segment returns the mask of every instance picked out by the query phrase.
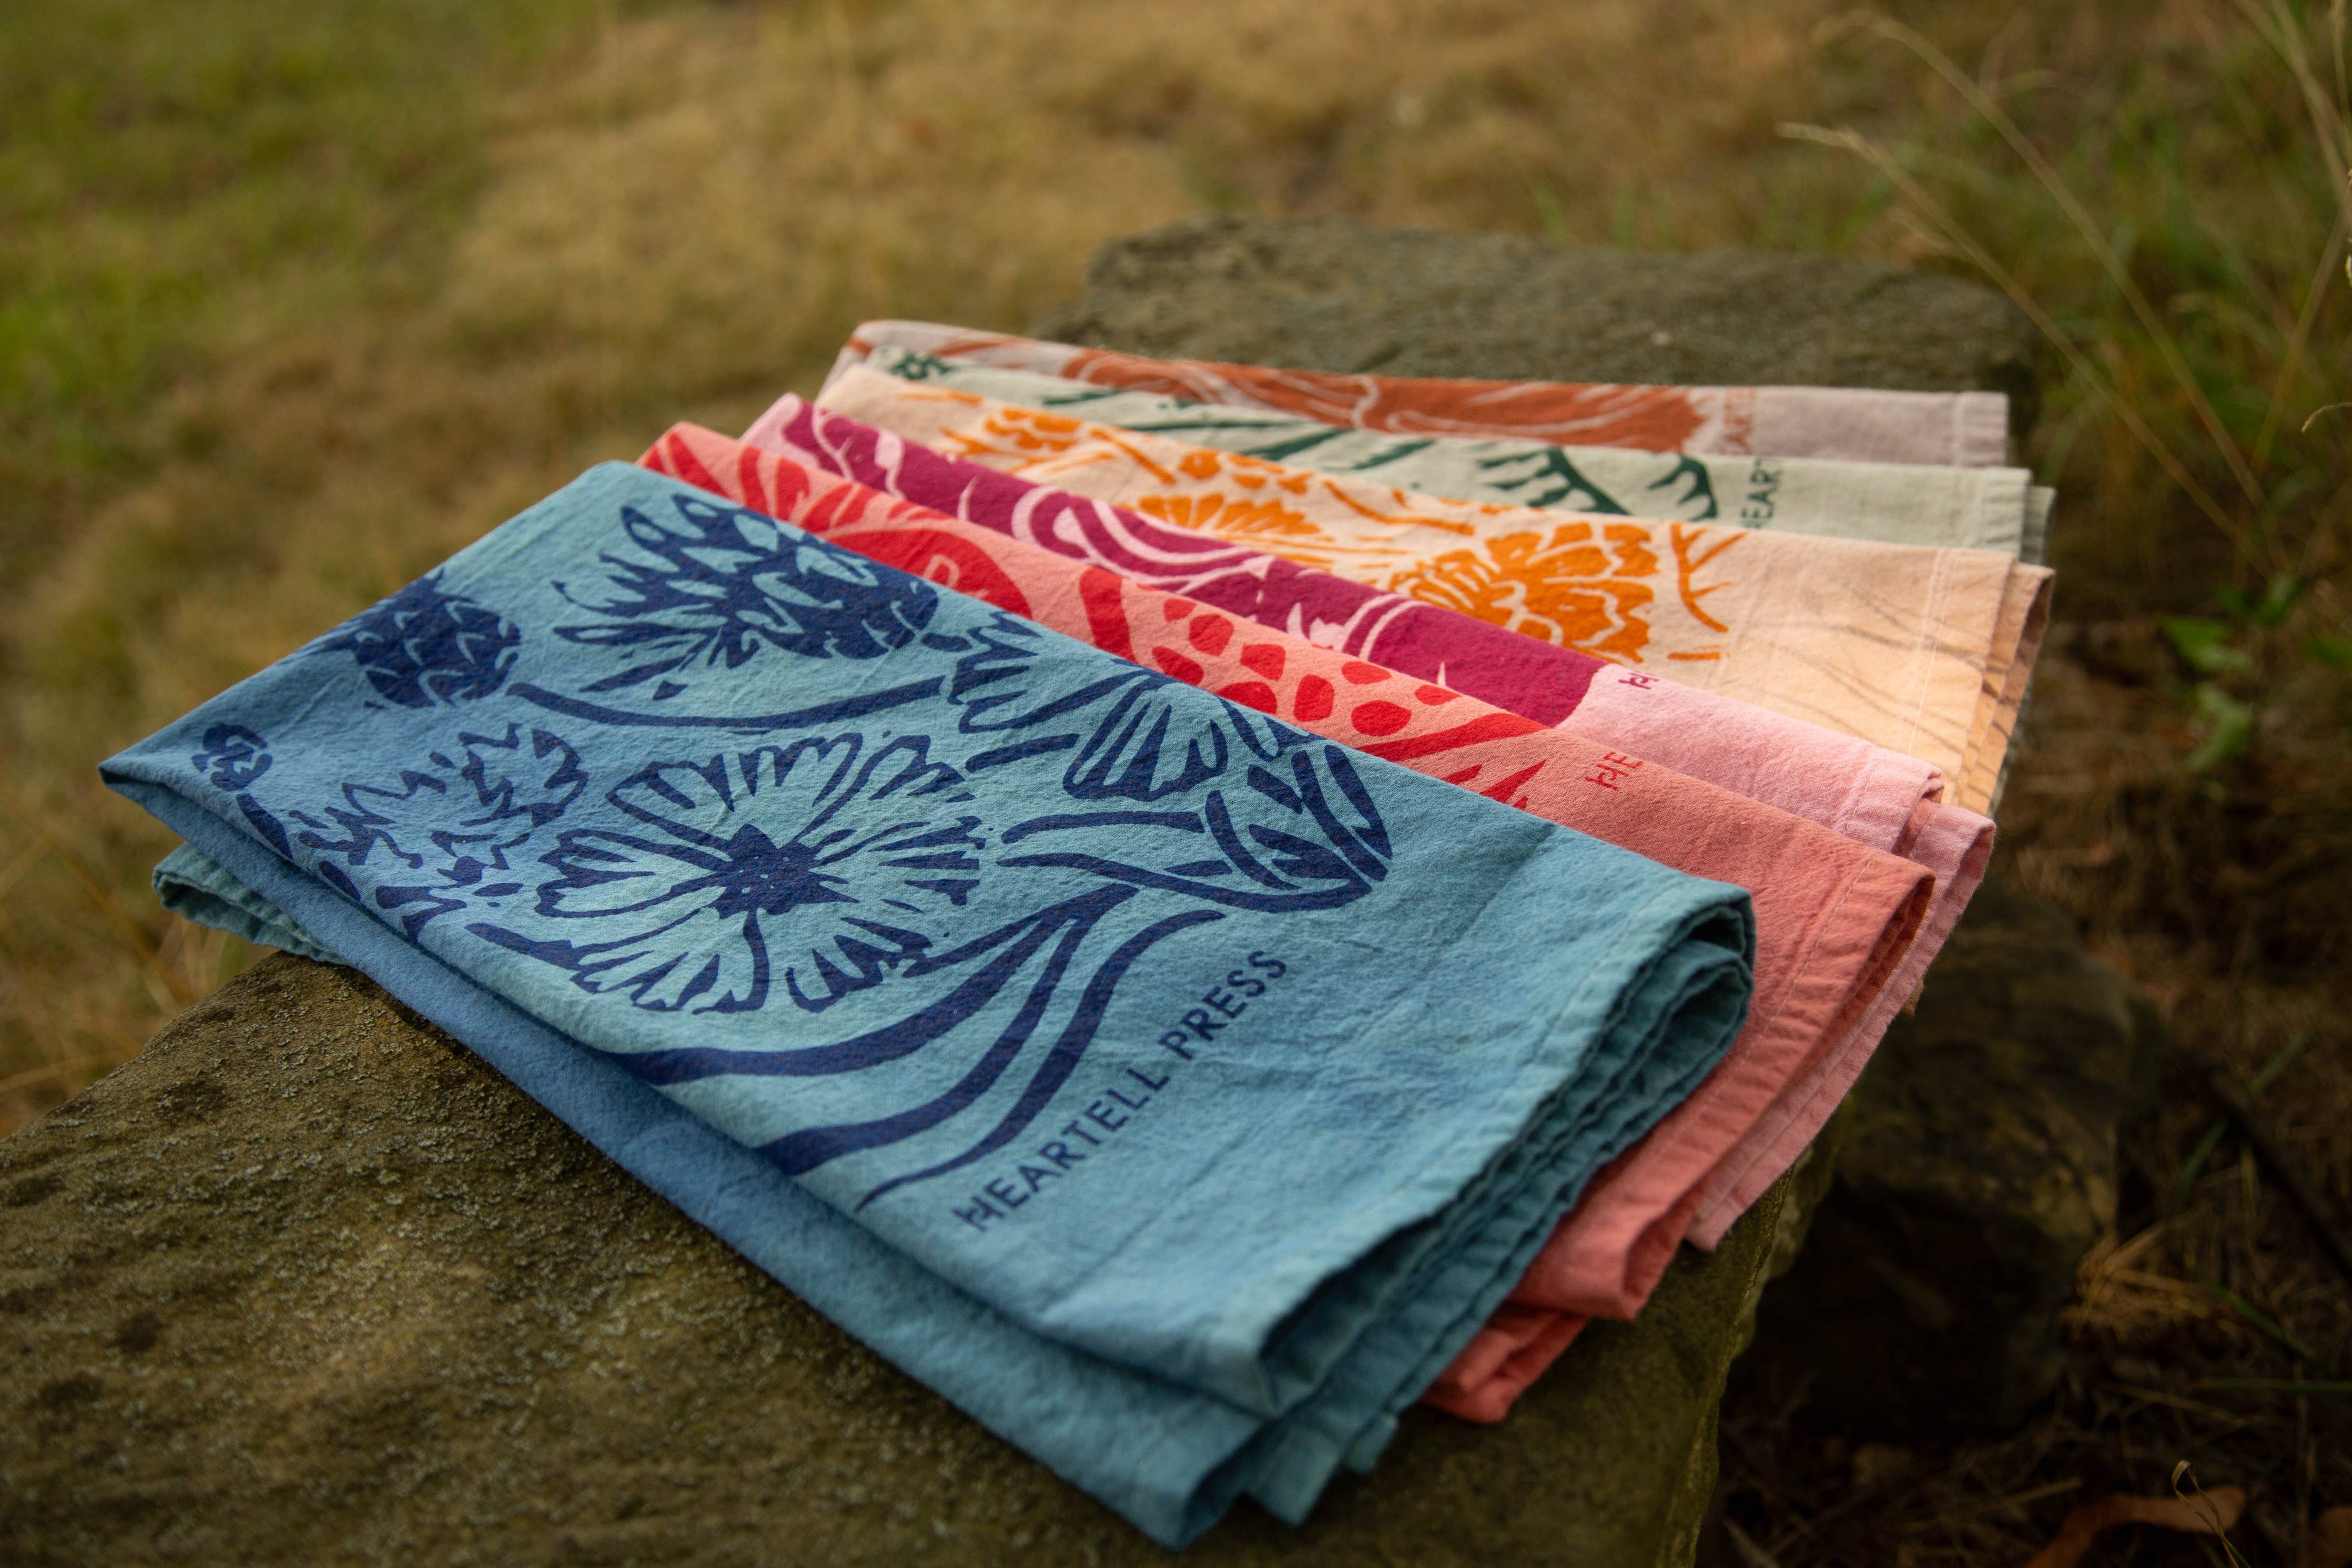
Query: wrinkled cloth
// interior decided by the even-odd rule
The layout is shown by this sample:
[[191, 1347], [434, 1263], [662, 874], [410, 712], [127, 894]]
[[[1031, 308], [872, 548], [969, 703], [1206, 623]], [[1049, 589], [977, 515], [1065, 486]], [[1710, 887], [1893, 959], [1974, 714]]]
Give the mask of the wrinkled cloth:
[[[1459, 501], [1695, 522], [1941, 548], [1987, 549], [2038, 562], [2053, 493], [2032, 486], [2025, 469], [1940, 467], [1793, 458], [1656, 453], [1636, 448], [1563, 446], [1525, 438], [1396, 435], [1251, 408], [1200, 402], [883, 346], [874, 348], [863, 361], [883, 373], [1192, 444]], [[845, 354], [835, 375], [856, 360]]]
[[862, 323], [849, 342], [852, 357], [882, 346], [1208, 402], [1255, 408], [1394, 434], [1522, 437], [1562, 444], [1737, 455], [1747, 455], [1959, 466], [1993, 466], [2006, 461], [2008, 402], [2004, 394], [1803, 387], [1705, 387], [1405, 378], [1188, 361], [1170, 361], [922, 322], [882, 319]]
[[[1551, 727], [1570, 724], [1580, 736], [1828, 826], [1844, 836], [1914, 861], [1937, 875], [1937, 898], [1893, 985], [1908, 996], [1980, 882], [1994, 836], [1988, 819], [1939, 800], [1940, 778], [1919, 760], [1423, 603], [1303, 568], [1290, 561], [954, 458], [787, 396], [763, 414], [743, 439], [896, 497], [1443, 687]], [[1693, 1209], [1688, 1239], [1708, 1248], [1801, 1155], [1866, 1061], [1874, 1035], [1859, 1032], [1853, 1048], [1825, 1055], [1775, 1102], [1708, 1179]]]
[[1842, 838], [1822, 827], [1559, 729], [1205, 607], [692, 425], [680, 424], [656, 442], [640, 462], [881, 560], [1303, 728], [1647, 855], [1673, 868], [1748, 888], [1757, 917], [1756, 988], [1747, 1024], [1730, 1053], [1693, 1095], [1589, 1186], [1512, 1293], [1511, 1301], [1559, 1313], [1633, 1317], [1660, 1280], [1707, 1176], [1797, 1075], [1834, 1050], [1868, 1049], [1905, 998], [1888, 987], [1927, 911], [1934, 883], [1921, 867]]
[[957, 456], [1112, 503], [1189, 529], [1238, 540], [1321, 570], [1442, 606], [1633, 667], [1670, 669], [1679, 680], [1919, 758], [1948, 777], [1956, 803], [1979, 811], [1990, 805], [2047, 615], [2052, 573], [1995, 552], [1919, 548], [1683, 523], [1464, 504], [1215, 451], [896, 378], [856, 365], [836, 378], [819, 404]]
[[323, 946], [277, 906], [244, 884], [191, 843], [175, 847], [153, 869], [150, 881], [163, 907], [193, 923], [223, 931], [257, 946], [270, 946], [319, 962], [344, 965], [342, 957]]
[[1498, 1303], [1590, 1176], [1686, 1097], [1730, 1047], [1750, 995], [1750, 897], [1341, 747], [639, 467], [604, 464], [394, 596], [107, 762], [103, 774], [244, 886], [469, 1045], [596, 1144], [873, 1345], [1167, 1542], [1188, 1540], [1241, 1491], [1297, 1520], [1343, 1459], [1367, 1463], [1409, 1404]]

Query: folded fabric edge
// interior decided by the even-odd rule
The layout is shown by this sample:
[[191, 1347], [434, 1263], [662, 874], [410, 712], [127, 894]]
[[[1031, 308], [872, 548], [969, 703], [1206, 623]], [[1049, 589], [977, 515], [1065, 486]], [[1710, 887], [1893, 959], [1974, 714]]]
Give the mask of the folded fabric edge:
[[[1618, 941], [1595, 963], [1577, 996], [1613, 998], [1578, 1055], [1577, 1072], [1512, 1113], [1516, 1136], [1434, 1216], [1434, 1235], [1417, 1245], [1389, 1299], [1402, 1310], [1381, 1315], [1344, 1354], [1356, 1361], [1403, 1354], [1412, 1362], [1433, 1359], [1432, 1377], [1519, 1279], [1525, 1265], [1594, 1174], [1648, 1130], [1717, 1064], [1744, 1025], [1752, 990], [1753, 919], [1749, 895], [1727, 884], [1688, 879], [1716, 892], [1702, 899], [1678, 888], [1663, 889], [1621, 923], [1627, 937], [1647, 929], [1652, 936]], [[1400, 1406], [1412, 1402], [1426, 1377], [1403, 1387], [1405, 1367], [1382, 1372], [1381, 1397]], [[1479, 1259], [1507, 1254], [1521, 1259], [1498, 1281]], [[1565, 1006], [1548, 1029], [1553, 1041], [1572, 1026]], [[1472, 1314], [1452, 1343], [1438, 1343], [1465, 1312]], [[1586, 1149], [1596, 1137], [1603, 1144], [1599, 1158], [1588, 1158]], [[1433, 1282], [1445, 1277], [1465, 1281], [1437, 1291]]]
[[1954, 867], [1948, 880], [1938, 886], [1927, 922], [1893, 980], [1881, 994], [1882, 1019], [1874, 1015], [1864, 1034], [1869, 1048], [1843, 1052], [1817, 1063], [1788, 1102], [1758, 1124], [1711, 1179], [1688, 1239], [1703, 1249], [1713, 1250], [1738, 1218], [1801, 1155], [1864, 1070], [1895, 1015], [1908, 1003], [1983, 879], [1995, 840], [1995, 825], [1987, 818], [1958, 807], [1939, 807], [1921, 839]]
[[164, 908], [196, 924], [226, 932], [258, 946], [273, 947], [322, 963], [349, 967], [345, 960], [319, 942], [275, 904], [254, 892], [192, 844], [182, 843], [154, 866], [150, 881]]
[[[1459, 1382], [1433, 1385], [1428, 1403], [1459, 1418], [1481, 1424], [1499, 1423], [1517, 1401], [1589, 1328], [1593, 1321], [1577, 1314], [1530, 1309], [1522, 1317], [1495, 1324], [1495, 1334]], [[1786, 1203], [1793, 1200], [1790, 1176], [1784, 1174], [1752, 1205], [1764, 1227], [1776, 1232], [1787, 1219]], [[1765, 1280], [1785, 1266], [1785, 1258], [1776, 1261], [1779, 1242], [1760, 1248], [1748, 1266], [1742, 1316], [1745, 1321]]]
[[2004, 392], [1974, 391], [1958, 393], [1954, 405], [1954, 457], [1956, 465], [1969, 467], [2003, 465], [2009, 461], [2009, 399]]
[[2056, 499], [2055, 488], [2033, 485], [2028, 491], [2025, 522], [2019, 559], [2032, 565], [2048, 565], [2049, 528]]
[[2005, 774], [2019, 712], [2047, 629], [2054, 591], [2054, 574], [2047, 568], [2013, 563], [2003, 586], [2001, 603], [1984, 670], [1979, 725], [1971, 737], [1967, 769], [1956, 794], [1957, 804], [1990, 814]]
[[1549, 1309], [1528, 1309], [1523, 1317], [1492, 1322], [1483, 1333], [1476, 1364], [1462, 1366], [1459, 1376], [1453, 1368], [1423, 1397], [1423, 1403], [1467, 1421], [1487, 1426], [1503, 1421], [1517, 1400], [1570, 1348], [1591, 1320], [1580, 1314]]
[[[1857, 963], [1839, 964], [1832, 972], [1849, 977], [1836, 987], [1819, 983], [1813, 1005], [1829, 1004], [1832, 1017], [1817, 1033], [1818, 1049], [1790, 1068], [1762, 1111], [1709, 1166], [1677, 1192], [1654, 1197], [1632, 1244], [1611, 1246], [1606, 1252], [1623, 1259], [1622, 1268], [1609, 1275], [1593, 1269], [1566, 1269], [1546, 1279], [1540, 1262], [1511, 1297], [1514, 1304], [1612, 1319], [1632, 1319], [1646, 1304], [1726, 1166], [1738, 1164], [1756, 1131], [1811, 1100], [1812, 1080], [1824, 1062], [1857, 1053], [1866, 1061], [1911, 988], [1915, 952], [1938, 911], [1933, 873], [1908, 862], [1873, 861], [1857, 867], [1841, 902], [1865, 891], [1864, 905], [1874, 907], [1890, 889], [1901, 889], [1900, 913], [1895, 920], [1870, 928]], [[1573, 1249], [1590, 1219], [1581, 1209], [1565, 1218], [1554, 1239]], [[1815, 926], [1815, 948], [1839, 933], [1832, 910]], [[1797, 973], [1815, 977], [1819, 967], [1810, 949]], [[1763, 1175], [1763, 1186], [1780, 1174], [1775, 1167]], [[1680, 1106], [1661, 1128], [1685, 1113]]]
[[[1272, 1439], [1248, 1493], [1277, 1517], [1299, 1524], [1319, 1491], [1342, 1464], [1368, 1467], [1394, 1431], [1395, 1416], [1416, 1400], [1492, 1316], [1550, 1234], [1555, 1218], [1577, 1199], [1579, 1187], [1557, 1175], [1558, 1153], [1580, 1138], [1598, 1135], [1610, 1156], [1631, 1145], [1656, 1121], [1658, 1103], [1673, 1103], [1696, 1084], [1708, 1064], [1704, 1050], [1684, 1063], [1673, 1082], [1656, 1082], [1656, 1051], [1678, 1017], [1722, 1001], [1727, 978], [1718, 962], [1698, 956], [1685, 943], [1651, 963], [1643, 984], [1681, 998], [1655, 1009], [1649, 1026], [1621, 1042], [1610, 1092], [1592, 1099], [1586, 1111], [1541, 1140], [1547, 1148], [1523, 1144], [1505, 1168], [1492, 1168], [1482, 1178], [1491, 1218], [1449, 1253], [1434, 1257], [1401, 1297], [1400, 1307], [1371, 1328], [1356, 1354], [1378, 1373], [1332, 1383], [1333, 1387], [1387, 1389], [1379, 1402], [1369, 1405], [1342, 1397], [1299, 1408]], [[1650, 1094], [1617, 1093], [1629, 1077], [1650, 1077]], [[1736, 1031], [1744, 1005], [1735, 1007], [1720, 1042]]]

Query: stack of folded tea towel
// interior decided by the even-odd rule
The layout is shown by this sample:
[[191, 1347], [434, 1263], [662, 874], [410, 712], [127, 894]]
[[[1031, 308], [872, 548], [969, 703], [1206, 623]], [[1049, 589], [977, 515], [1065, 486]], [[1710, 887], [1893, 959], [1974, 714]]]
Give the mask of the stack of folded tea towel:
[[815, 402], [784, 396], [740, 440], [681, 423], [632, 465], [600, 465], [420, 580], [108, 762], [105, 777], [187, 840], [156, 873], [165, 902], [193, 918], [367, 974], [468, 1045], [600, 1148], [882, 1354], [1171, 1546], [1246, 1496], [1296, 1522], [1339, 1467], [1370, 1468], [1411, 1403], [1494, 1422], [1595, 1316], [1635, 1315], [1683, 1242], [1708, 1248], [1804, 1151], [1918, 983], [1983, 873], [2000, 769], [2048, 612], [2047, 493], [2000, 464], [2005, 411], [1985, 394], [1414, 381], [1148, 359], [904, 321], [861, 327]]

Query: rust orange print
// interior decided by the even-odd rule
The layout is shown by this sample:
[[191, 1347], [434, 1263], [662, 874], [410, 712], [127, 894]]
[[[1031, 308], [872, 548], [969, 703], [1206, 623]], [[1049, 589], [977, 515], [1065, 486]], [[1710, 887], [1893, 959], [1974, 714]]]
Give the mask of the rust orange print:
[[1495, 536], [1475, 547], [1448, 551], [1389, 581], [1387, 588], [1529, 635], [1623, 662], [1639, 663], [1652, 635], [1646, 612], [1655, 600], [1649, 580], [1660, 566], [1645, 528], [1629, 524], [1596, 525], [1580, 520], [1562, 523], [1547, 533], [1528, 532]]
[[1629, 447], [1656, 451], [1678, 451], [1706, 421], [1687, 388], [1400, 378], [1195, 361], [1160, 361], [1108, 350], [1083, 350], [1074, 353], [1058, 373], [1098, 384], [1215, 403], [1249, 403], [1334, 424], [1408, 434], [1520, 435], [1562, 444]]

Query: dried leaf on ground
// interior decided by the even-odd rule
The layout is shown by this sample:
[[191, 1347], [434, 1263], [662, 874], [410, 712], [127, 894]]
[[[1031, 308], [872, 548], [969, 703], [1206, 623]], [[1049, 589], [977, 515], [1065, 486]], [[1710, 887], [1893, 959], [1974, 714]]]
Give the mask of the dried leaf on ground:
[[2324, 1511], [2313, 1523], [2306, 1537], [2301, 1568], [2352, 1568], [2352, 1506], [2342, 1506]]
[[2100, 1531], [2126, 1524], [2142, 1524], [2197, 1534], [2221, 1534], [2235, 1524], [2244, 1506], [2244, 1492], [2237, 1488], [2224, 1486], [2192, 1497], [2153, 1498], [2115, 1493], [2080, 1506], [2068, 1514], [2055, 1537], [2028, 1563], [2027, 1568], [2073, 1568], [2082, 1561]]

